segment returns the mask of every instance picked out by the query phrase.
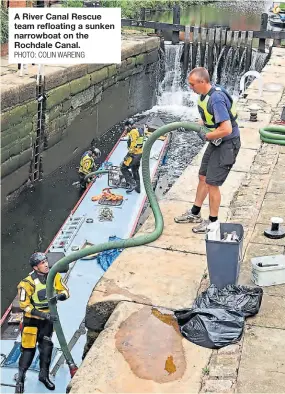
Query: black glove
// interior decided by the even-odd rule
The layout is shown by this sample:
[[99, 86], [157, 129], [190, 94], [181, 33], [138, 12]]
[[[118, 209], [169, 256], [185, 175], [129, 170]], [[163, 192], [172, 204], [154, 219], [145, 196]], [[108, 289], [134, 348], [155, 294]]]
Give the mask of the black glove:
[[55, 316], [53, 316], [49, 313], [45, 313], [38, 310], [34, 308], [31, 312], [32, 317], [33, 316], [36, 316], [52, 322], [54, 322], [58, 320], [59, 319]]
[[67, 298], [65, 293], [60, 293], [56, 295], [57, 301], [65, 301]]
[[202, 126], [201, 128], [197, 133], [197, 134], [202, 141], [205, 142], [207, 141], [206, 134], [204, 130], [203, 132]]
[[45, 319], [53, 323], [54, 322], [58, 321], [58, 317], [54, 315], [49, 314], [51, 313], [46, 313], [45, 315]]
[[51, 302], [63, 301], [67, 299], [66, 294], [64, 293], [60, 293], [55, 295], [51, 298], [50, 299]]

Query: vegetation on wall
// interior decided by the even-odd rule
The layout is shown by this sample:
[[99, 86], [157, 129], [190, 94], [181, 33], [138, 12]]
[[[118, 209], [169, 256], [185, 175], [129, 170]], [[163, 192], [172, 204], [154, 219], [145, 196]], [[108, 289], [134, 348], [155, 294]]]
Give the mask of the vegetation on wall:
[[84, 1], [82, 0], [63, 0], [62, 2], [62, 6], [65, 7], [83, 7], [83, 5]]
[[[178, 4], [182, 7], [184, 6], [188, 6], [194, 1], [188, 1], [166, 0], [100, 0], [100, 7], [118, 7], [122, 9], [122, 18], [134, 18], [139, 16], [140, 10], [142, 8], [150, 9], [156, 11], [170, 9], [176, 4]], [[65, 7], [83, 7], [85, 2], [89, 1], [87, 0], [63, 0], [62, 5]], [[93, 0], [89, 0], [91, 2]]]
[[182, 6], [186, 6], [189, 1], [165, 0], [119, 0], [102, 0], [99, 4], [103, 7], [121, 7], [122, 11], [122, 18], [134, 18], [139, 16], [140, 10], [142, 8], [150, 9], [156, 11], [168, 9], [172, 8], [175, 4], [179, 4]]
[[3, 1], [1, 1], [1, 16], [0, 20], [1, 26], [1, 34], [0, 41], [1, 39], [1, 44], [8, 42], [8, 11], [6, 6], [5, 6]]

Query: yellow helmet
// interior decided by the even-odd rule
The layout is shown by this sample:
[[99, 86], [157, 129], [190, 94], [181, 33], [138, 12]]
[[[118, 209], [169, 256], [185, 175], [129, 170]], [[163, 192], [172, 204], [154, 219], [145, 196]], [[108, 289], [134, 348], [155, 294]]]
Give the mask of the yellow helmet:
[[273, 11], [274, 14], [278, 14], [281, 10], [279, 6], [277, 5], [275, 5], [272, 11]]

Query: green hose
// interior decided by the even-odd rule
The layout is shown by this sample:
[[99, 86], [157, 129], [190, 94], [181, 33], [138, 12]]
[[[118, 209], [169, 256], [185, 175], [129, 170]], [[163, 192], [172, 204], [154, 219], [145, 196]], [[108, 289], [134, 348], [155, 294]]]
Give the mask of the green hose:
[[259, 130], [261, 140], [264, 142], [268, 143], [281, 145], [285, 145], [285, 127], [283, 126], [268, 126], [264, 127]]
[[[171, 131], [181, 128], [189, 131], [193, 131], [200, 133], [202, 129], [206, 133], [208, 130], [194, 123], [182, 122], [175, 122], [159, 128], [148, 138], [144, 146], [142, 158], [142, 176], [147, 196], [155, 218], [155, 230], [149, 234], [123, 240], [108, 242], [93, 246], [70, 254], [61, 259], [50, 269], [47, 280], [47, 297], [49, 301], [50, 313], [59, 319], [54, 324], [55, 329], [61, 349], [68, 365], [70, 370], [71, 378], [75, 373], [77, 369], [68, 347], [59, 318], [56, 303], [52, 298], [54, 294], [54, 281], [56, 273], [64, 272], [68, 269], [69, 264], [84, 257], [100, 252], [113, 249], [122, 249], [139, 246], [153, 242], [162, 234], [164, 223], [160, 208], [153, 189], [150, 175], [149, 162], [151, 149], [155, 141], [160, 137]], [[106, 170], [101, 170], [89, 175], [90, 176], [109, 172]]]

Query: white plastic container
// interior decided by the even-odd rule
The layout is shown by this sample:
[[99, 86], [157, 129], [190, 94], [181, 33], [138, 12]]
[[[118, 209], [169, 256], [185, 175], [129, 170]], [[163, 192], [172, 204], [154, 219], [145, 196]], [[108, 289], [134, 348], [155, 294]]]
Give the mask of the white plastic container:
[[219, 241], [221, 240], [220, 229], [220, 222], [218, 221], [214, 222], [211, 222], [207, 227], [208, 232], [206, 233], [207, 237], [206, 237], [208, 240]]
[[[256, 285], [261, 286], [269, 286], [276, 285], [285, 284], [285, 255], [275, 255], [271, 256], [256, 257], [251, 259], [252, 267], [252, 274], [251, 279]], [[260, 262], [263, 266], [257, 266]], [[273, 266], [270, 266], [271, 264], [278, 264]]]

